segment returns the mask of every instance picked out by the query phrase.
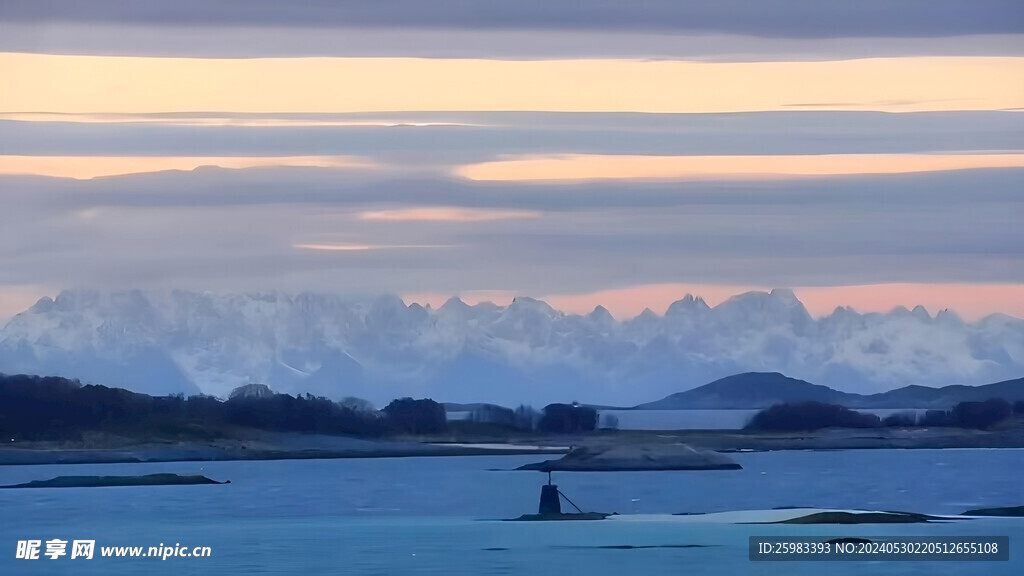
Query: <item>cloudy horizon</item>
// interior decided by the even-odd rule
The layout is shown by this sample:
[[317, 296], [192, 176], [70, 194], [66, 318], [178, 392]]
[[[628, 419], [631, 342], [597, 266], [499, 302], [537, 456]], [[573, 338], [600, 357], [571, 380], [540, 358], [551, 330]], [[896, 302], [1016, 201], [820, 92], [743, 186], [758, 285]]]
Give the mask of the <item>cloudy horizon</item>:
[[286, 8], [274, 2], [177, 2], [147, 9], [119, 0], [88, 3], [5, 1], [0, 15], [0, 321], [65, 288], [394, 293], [409, 301], [438, 303], [453, 295], [506, 301], [516, 294], [539, 297], [568, 312], [585, 312], [600, 303], [621, 318], [649, 308], [659, 312], [688, 292], [716, 302], [746, 290], [791, 287], [816, 316], [847, 305], [864, 312], [924, 304], [932, 313], [949, 308], [972, 320], [995, 312], [1024, 317], [1024, 118], [1024, 10], [1012, 1], [811, 2], [644, 3], [643, 9], [599, 0], [578, 11], [548, 2], [432, 3], [429, 11], [408, 0], [377, 3], [313, 2]]

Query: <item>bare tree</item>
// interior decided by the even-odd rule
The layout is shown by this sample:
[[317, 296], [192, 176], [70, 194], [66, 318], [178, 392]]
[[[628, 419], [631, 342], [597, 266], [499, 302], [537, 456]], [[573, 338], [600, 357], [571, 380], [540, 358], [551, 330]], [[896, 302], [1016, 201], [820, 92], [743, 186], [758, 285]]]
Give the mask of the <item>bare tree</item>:
[[268, 386], [264, 384], [252, 383], [234, 388], [229, 395], [229, 399], [248, 398], [269, 398], [274, 396], [275, 392]]
[[606, 413], [601, 414], [600, 421], [601, 421], [600, 428], [603, 429], [610, 429], [614, 430], [619, 428], [619, 421], [618, 417], [614, 414], [606, 412]]
[[343, 407], [357, 412], [374, 413], [376, 412], [374, 405], [368, 400], [361, 398], [352, 396], [348, 396], [340, 400], [339, 404]]

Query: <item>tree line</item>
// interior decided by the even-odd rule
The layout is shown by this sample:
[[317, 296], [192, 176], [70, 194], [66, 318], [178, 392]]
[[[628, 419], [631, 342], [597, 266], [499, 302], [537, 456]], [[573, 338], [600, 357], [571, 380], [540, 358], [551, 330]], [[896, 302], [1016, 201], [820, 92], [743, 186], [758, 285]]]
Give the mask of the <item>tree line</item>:
[[774, 405], [755, 414], [745, 427], [751, 430], [804, 431], [831, 427], [860, 428], [887, 427], [955, 427], [971, 429], [988, 429], [1016, 415], [1024, 415], [1024, 401], [1018, 401], [1012, 404], [1004, 399], [995, 398], [982, 401], [966, 401], [958, 403], [951, 410], [928, 410], [923, 413], [908, 411], [892, 414], [883, 418], [874, 414], [858, 412], [839, 405], [818, 402], [786, 403]]
[[[0, 374], [0, 435], [5, 440], [57, 440], [78, 439], [86, 432], [105, 432], [129, 436], [215, 438], [229, 435], [233, 428], [247, 428], [276, 432], [295, 432], [374, 437], [391, 434], [435, 434], [445, 432], [449, 425], [444, 407], [431, 399], [398, 398], [378, 412], [365, 400], [350, 398], [337, 402], [321, 396], [280, 394], [261, 384], [252, 384], [236, 388], [226, 400], [204, 395], [155, 396], [98, 385], [84, 385], [79, 381], [66, 378]], [[494, 406], [475, 416], [481, 421], [496, 422], [513, 429], [559, 433], [587, 432], [596, 429], [597, 410], [575, 404], [549, 404], [539, 413], [524, 405], [515, 410]]]
[[98, 385], [82, 385], [79, 381], [56, 377], [43, 377], [22, 375], [8, 376], [0, 375], [0, 434], [6, 440], [56, 440], [80, 438], [84, 432], [105, 432], [135, 436], [178, 436], [208, 438], [220, 437], [239, 427], [278, 432], [300, 432], [374, 437], [390, 433], [426, 434], [443, 431], [446, 427], [444, 408], [433, 400], [404, 398], [395, 400], [381, 411], [368, 410], [356, 403], [337, 402], [308, 394], [295, 396], [275, 393], [263, 385], [250, 385], [238, 388], [225, 400], [203, 395], [186, 397], [182, 395], [154, 396]]
[[484, 404], [474, 409], [469, 416], [470, 421], [512, 431], [536, 431], [555, 434], [568, 434], [594, 431], [597, 427], [598, 415], [596, 409], [578, 404], [551, 403], [538, 412], [530, 406], [521, 405], [515, 410], [491, 404]]

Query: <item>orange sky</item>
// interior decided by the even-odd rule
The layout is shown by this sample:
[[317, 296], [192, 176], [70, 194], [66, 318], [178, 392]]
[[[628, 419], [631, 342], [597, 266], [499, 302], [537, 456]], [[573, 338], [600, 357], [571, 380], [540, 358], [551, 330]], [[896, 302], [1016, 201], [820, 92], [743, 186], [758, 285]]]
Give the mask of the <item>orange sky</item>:
[[243, 59], [84, 56], [0, 53], [0, 67], [4, 72], [4, 90], [0, 91], [0, 113], [33, 112], [66, 113], [123, 113], [219, 111], [252, 112], [347, 112], [424, 110], [447, 111], [504, 110], [678, 112], [720, 112], [829, 109], [903, 112], [933, 110], [986, 110], [1024, 108], [1024, 57], [898, 57], [832, 61], [723, 63], [594, 59], [513, 61], [470, 59], [376, 58], [265, 58]]

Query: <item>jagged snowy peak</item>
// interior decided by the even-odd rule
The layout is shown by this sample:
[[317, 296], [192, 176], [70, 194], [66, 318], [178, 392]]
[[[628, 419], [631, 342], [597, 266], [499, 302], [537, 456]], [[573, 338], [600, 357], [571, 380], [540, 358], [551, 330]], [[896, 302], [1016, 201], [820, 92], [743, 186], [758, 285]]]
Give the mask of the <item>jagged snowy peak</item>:
[[647, 309], [635, 318], [617, 322], [602, 306], [585, 315], [564, 314], [540, 300], [520, 296], [506, 307], [487, 303], [471, 306], [454, 297], [437, 309], [410, 304], [393, 295], [354, 297], [312, 293], [220, 294], [178, 291], [168, 293], [67, 291], [52, 300], [45, 297], [0, 329], [0, 372], [55, 374], [155, 393], [200, 391], [224, 397], [235, 386], [259, 381], [284, 392], [311, 392], [338, 398], [355, 394], [381, 402], [400, 395], [434, 396], [447, 401], [533, 402], [579, 399], [592, 402], [627, 405], [691, 388], [721, 377], [745, 371], [778, 372], [850, 392], [876, 392], [911, 384], [932, 386], [987, 382], [1018, 377], [1024, 372], [1024, 321], [1000, 314], [969, 324], [947, 309], [933, 316], [922, 307], [866, 314], [844, 307], [816, 320], [790, 290], [740, 294], [714, 307], [689, 294], [671, 305], [663, 317]]
[[774, 289], [770, 293], [758, 292], [749, 292], [731, 297], [714, 308], [716, 321], [721, 325], [745, 329], [749, 327], [768, 328], [782, 326], [790, 326], [803, 331], [814, 322], [803, 305], [790, 290]]
[[601, 331], [608, 331], [614, 329], [616, 322], [614, 318], [608, 310], [604, 306], [598, 305], [586, 317], [593, 327]]
[[462, 315], [466, 314], [470, 307], [457, 296], [453, 296], [446, 301], [438, 310], [439, 313], [445, 314]]
[[684, 317], [692, 314], [705, 312], [711, 309], [701, 297], [690, 294], [686, 294], [683, 298], [672, 303], [668, 308], [665, 314], [665, 318], [680, 317]]

